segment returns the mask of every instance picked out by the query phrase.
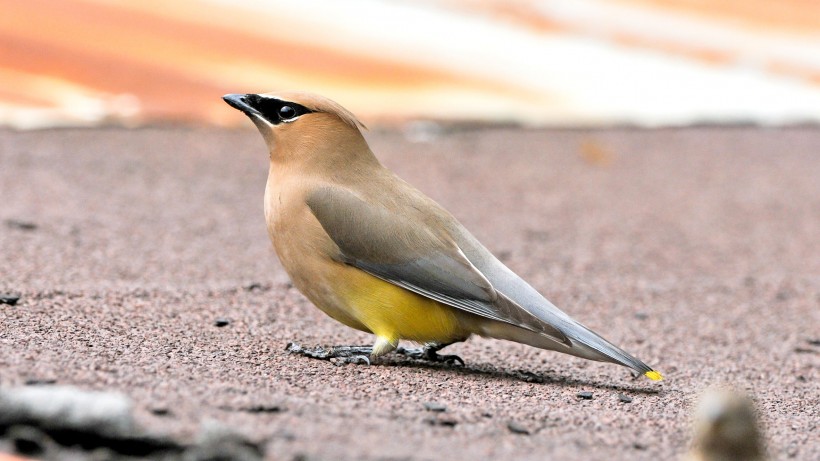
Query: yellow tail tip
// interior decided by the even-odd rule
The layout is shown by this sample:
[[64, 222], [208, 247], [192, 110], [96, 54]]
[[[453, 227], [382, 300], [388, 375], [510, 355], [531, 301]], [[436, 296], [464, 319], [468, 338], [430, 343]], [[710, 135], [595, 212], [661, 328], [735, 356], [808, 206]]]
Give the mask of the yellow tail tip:
[[659, 381], [663, 380], [663, 376], [658, 372], [653, 370], [645, 373], [645, 377], [646, 376], [651, 380], [655, 381]]

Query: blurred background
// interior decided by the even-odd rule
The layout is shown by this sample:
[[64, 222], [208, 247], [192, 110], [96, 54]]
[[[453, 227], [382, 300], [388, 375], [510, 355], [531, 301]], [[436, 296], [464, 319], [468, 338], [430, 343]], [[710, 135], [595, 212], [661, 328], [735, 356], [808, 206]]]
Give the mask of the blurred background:
[[386, 123], [418, 118], [520, 123], [534, 125], [585, 125], [637, 124], [642, 126], [730, 123], [782, 124], [820, 122], [820, 2], [811, 0], [405, 0], [35, 0], [0, 0], [0, 125], [24, 128], [110, 124], [138, 125], [165, 122], [204, 123], [221, 125], [248, 124], [219, 99], [223, 93], [302, 89], [321, 93], [347, 106], [367, 122]]

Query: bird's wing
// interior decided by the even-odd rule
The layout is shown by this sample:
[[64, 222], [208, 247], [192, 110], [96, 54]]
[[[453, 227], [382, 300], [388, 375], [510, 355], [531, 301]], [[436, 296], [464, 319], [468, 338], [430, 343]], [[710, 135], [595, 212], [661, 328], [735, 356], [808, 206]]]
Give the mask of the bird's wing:
[[392, 211], [380, 205], [368, 203], [346, 189], [335, 187], [321, 187], [309, 194], [307, 204], [313, 214], [340, 251], [336, 258], [386, 281], [441, 303], [487, 318], [511, 324], [546, 335], [564, 344], [569, 344], [569, 339], [559, 330], [543, 322], [496, 290], [483, 274], [472, 264], [442, 226], [432, 226], [408, 215]]
[[569, 339], [572, 348], [566, 352], [591, 359], [614, 362], [629, 367], [655, 380], [662, 379], [661, 375], [640, 360], [621, 349], [570, 317], [545, 298], [524, 280], [514, 273], [496, 258], [465, 229], [461, 228], [454, 232], [454, 239], [467, 257], [490, 282], [499, 294], [508, 298], [517, 305], [542, 321], [562, 331]]

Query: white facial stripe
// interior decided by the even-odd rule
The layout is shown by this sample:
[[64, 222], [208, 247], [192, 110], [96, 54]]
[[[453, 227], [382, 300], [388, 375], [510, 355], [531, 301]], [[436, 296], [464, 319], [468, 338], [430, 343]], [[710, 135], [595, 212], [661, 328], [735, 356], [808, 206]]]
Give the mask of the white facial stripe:
[[255, 95], [261, 98], [283, 102], [288, 102], [273, 96], [262, 94]]
[[274, 126], [269, 121], [259, 114], [257, 113], [249, 113], [249, 115], [264, 123], [266, 125], [272, 128]]

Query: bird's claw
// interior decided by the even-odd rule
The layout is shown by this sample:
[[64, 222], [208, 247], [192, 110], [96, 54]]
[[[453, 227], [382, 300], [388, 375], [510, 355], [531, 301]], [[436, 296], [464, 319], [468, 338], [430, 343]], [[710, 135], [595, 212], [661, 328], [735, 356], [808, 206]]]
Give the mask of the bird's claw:
[[346, 357], [334, 357], [330, 359], [331, 363], [339, 366], [347, 364], [355, 364], [372, 365], [369, 357], [365, 355], [353, 355]]
[[435, 354], [437, 360], [441, 361], [449, 365], [458, 365], [465, 366], [465, 362], [460, 356], [456, 355], [443, 355]]
[[339, 365], [349, 363], [371, 365], [369, 355], [373, 349], [368, 346], [336, 346], [326, 349], [320, 346], [313, 348], [305, 348], [297, 343], [289, 342], [285, 349], [288, 352], [305, 356], [311, 358], [323, 360], [328, 360], [335, 364]]
[[312, 358], [326, 360], [330, 359], [330, 351], [327, 350], [321, 347], [309, 348], [303, 348], [300, 344], [291, 342], [286, 345], [285, 350], [291, 353], [301, 355]]
[[456, 355], [441, 355], [436, 352], [440, 349], [440, 347], [430, 346], [426, 346], [422, 348], [408, 348], [400, 347], [396, 349], [396, 353], [400, 354], [413, 359], [422, 360], [437, 363], [444, 363], [450, 365], [455, 365], [459, 364], [463, 366], [466, 364], [463, 359]]

